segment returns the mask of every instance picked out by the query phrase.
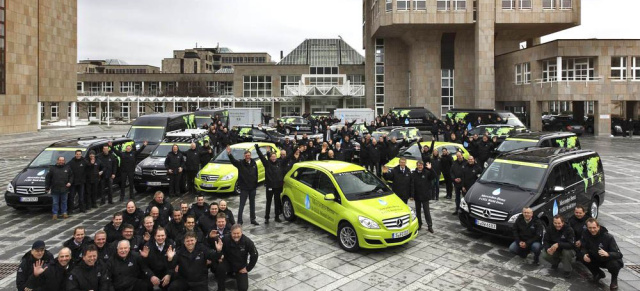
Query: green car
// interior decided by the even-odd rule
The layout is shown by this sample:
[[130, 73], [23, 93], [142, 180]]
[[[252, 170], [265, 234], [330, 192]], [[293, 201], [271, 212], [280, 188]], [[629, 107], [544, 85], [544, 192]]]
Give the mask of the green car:
[[283, 206], [283, 213], [286, 220], [291, 221], [299, 217], [338, 237], [339, 246], [347, 251], [354, 251], [360, 248], [375, 249], [404, 244], [414, 239], [418, 234], [418, 223], [413, 210], [406, 204], [380, 179], [360, 166], [346, 162], [336, 161], [311, 161], [294, 164], [292, 169], [286, 174], [284, 181], [284, 188], [281, 195]]
[[[224, 150], [219, 154], [202, 169], [200, 170], [195, 179], [195, 188], [199, 191], [207, 193], [231, 193], [235, 192], [239, 194], [239, 190], [237, 186], [238, 174], [238, 170], [230, 161], [227, 152]], [[280, 152], [276, 145], [272, 143], [254, 142], [245, 142], [231, 145], [231, 153], [236, 160], [244, 160], [244, 151], [249, 150], [258, 167], [258, 182], [265, 180], [265, 170], [258, 156], [254, 145], [258, 144], [263, 154], [268, 151], [276, 153], [279, 158]]]

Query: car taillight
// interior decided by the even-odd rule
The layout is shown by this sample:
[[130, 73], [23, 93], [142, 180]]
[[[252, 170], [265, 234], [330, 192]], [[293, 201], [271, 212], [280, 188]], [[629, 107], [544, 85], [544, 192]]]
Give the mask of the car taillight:
[[574, 128], [570, 125], [567, 125], [566, 129], [570, 131]]

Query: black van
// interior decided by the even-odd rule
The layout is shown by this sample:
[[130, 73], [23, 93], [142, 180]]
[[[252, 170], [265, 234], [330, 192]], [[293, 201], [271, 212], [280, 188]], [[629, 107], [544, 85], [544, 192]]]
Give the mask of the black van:
[[492, 163], [495, 158], [506, 153], [526, 148], [541, 147], [550, 147], [574, 149], [581, 149], [580, 142], [576, 134], [571, 132], [533, 132], [529, 133], [520, 133], [506, 138], [497, 148], [492, 154], [484, 166], [485, 168]]
[[[447, 112], [446, 117], [448, 123], [455, 122], [464, 121], [468, 129], [474, 128], [479, 116], [482, 120], [482, 124], [503, 124], [515, 126], [517, 129], [522, 130], [527, 128], [519, 119], [516, 115], [508, 111], [500, 111], [492, 109], [462, 109], [454, 108]], [[499, 116], [501, 120], [497, 120]]]
[[[58, 157], [63, 156], [67, 162], [74, 158], [76, 150], [81, 150], [85, 158], [88, 158], [90, 152], [94, 151], [96, 155], [102, 153], [102, 147], [111, 141], [116, 149], [122, 150], [128, 145], [133, 145], [133, 140], [126, 138], [99, 138], [94, 136], [82, 138], [63, 140], [53, 143], [43, 150], [32, 160], [28, 166], [21, 171], [16, 176], [9, 184], [5, 193], [5, 200], [8, 206], [18, 209], [49, 207], [52, 205], [52, 198], [50, 194], [45, 193], [45, 179], [50, 167], [56, 164]], [[72, 209], [78, 207], [78, 195], [69, 208]], [[119, 171], [116, 173], [117, 177], [113, 181], [119, 181]]]
[[433, 120], [438, 119], [432, 112], [427, 109], [423, 107], [401, 107], [395, 108], [395, 107], [389, 112], [394, 114], [398, 118], [401, 124], [396, 124], [405, 127], [415, 127], [422, 131], [430, 131], [433, 125]]
[[572, 150], [564, 148], [535, 148], [514, 151], [501, 156], [492, 163], [473, 186], [469, 190], [460, 204], [462, 210], [458, 216], [461, 224], [471, 230], [502, 237], [512, 237], [512, 226], [524, 207], [530, 207], [543, 223], [550, 225], [555, 215], [571, 216], [576, 205], [588, 207], [588, 215], [597, 219], [599, 208], [605, 200], [605, 178], [601, 159], [595, 151], [587, 150]]
[[162, 113], [146, 115], [138, 117], [133, 123], [126, 137], [133, 139], [135, 142], [135, 148], [139, 149], [144, 141], [148, 141], [148, 144], [142, 152], [137, 157], [137, 162], [139, 162], [149, 155], [165, 137], [166, 132], [178, 130], [197, 128], [194, 113], [178, 112], [173, 113]]

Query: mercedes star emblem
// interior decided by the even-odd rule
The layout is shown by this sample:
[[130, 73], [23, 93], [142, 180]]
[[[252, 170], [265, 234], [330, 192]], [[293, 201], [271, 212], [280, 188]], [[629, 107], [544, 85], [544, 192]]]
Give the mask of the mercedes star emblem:
[[33, 187], [29, 187], [27, 190], [27, 191], [29, 194], [33, 194], [34, 192], [34, 188]]
[[397, 227], [402, 227], [402, 226], [403, 223], [401, 219], [398, 219], [396, 225], [397, 223]]
[[485, 218], [489, 218], [491, 215], [491, 211], [487, 209], [483, 210], [483, 215]]
[[157, 171], [155, 170], [153, 170], [152, 173], [153, 176], [156, 176], [157, 175]]

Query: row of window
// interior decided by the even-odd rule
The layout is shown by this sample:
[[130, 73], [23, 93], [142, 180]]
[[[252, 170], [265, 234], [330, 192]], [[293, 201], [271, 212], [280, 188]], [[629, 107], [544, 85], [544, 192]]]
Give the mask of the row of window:
[[222, 63], [233, 63], [237, 64], [248, 63], [266, 63], [266, 57], [222, 57]]
[[[408, 11], [412, 10], [417, 11], [425, 11], [427, 7], [427, 0], [396, 0], [396, 11]], [[436, 6], [438, 11], [459, 10], [466, 10], [467, 0], [436, 0]], [[502, 0], [502, 9], [505, 10], [516, 10], [514, 9], [528, 10], [532, 9], [532, 4], [533, 0]], [[543, 9], [547, 10], [556, 9], [572, 9], [572, 0], [542, 0]], [[393, 0], [385, 0], [385, 11], [389, 12], [393, 11]]]
[[144, 74], [149, 72], [145, 69], [106, 69], [105, 72], [107, 74]]
[[[563, 58], [562, 63], [562, 81], [578, 81], [595, 80], [595, 58]], [[610, 78], [613, 80], [629, 80], [640, 81], [640, 56], [634, 56], [630, 57], [624, 56], [615, 56], [611, 58], [611, 65]], [[542, 62], [542, 82], [554, 82], [558, 80], [557, 75], [557, 60], [546, 60]], [[515, 84], [528, 84], [531, 80], [531, 70], [529, 62], [515, 65]]]
[[611, 78], [615, 80], [627, 80], [629, 75], [627, 68], [629, 58], [631, 59], [631, 65], [630, 69], [631, 73], [631, 80], [640, 80], [640, 57], [638, 56], [628, 57], [624, 56], [616, 56], [611, 58]]
[[[532, 9], [532, 0], [502, 0], [502, 10], [512, 10], [516, 9], [527, 10]], [[542, 0], [542, 5], [543, 9], [547, 10], [556, 9], [572, 9], [572, 0]]]

